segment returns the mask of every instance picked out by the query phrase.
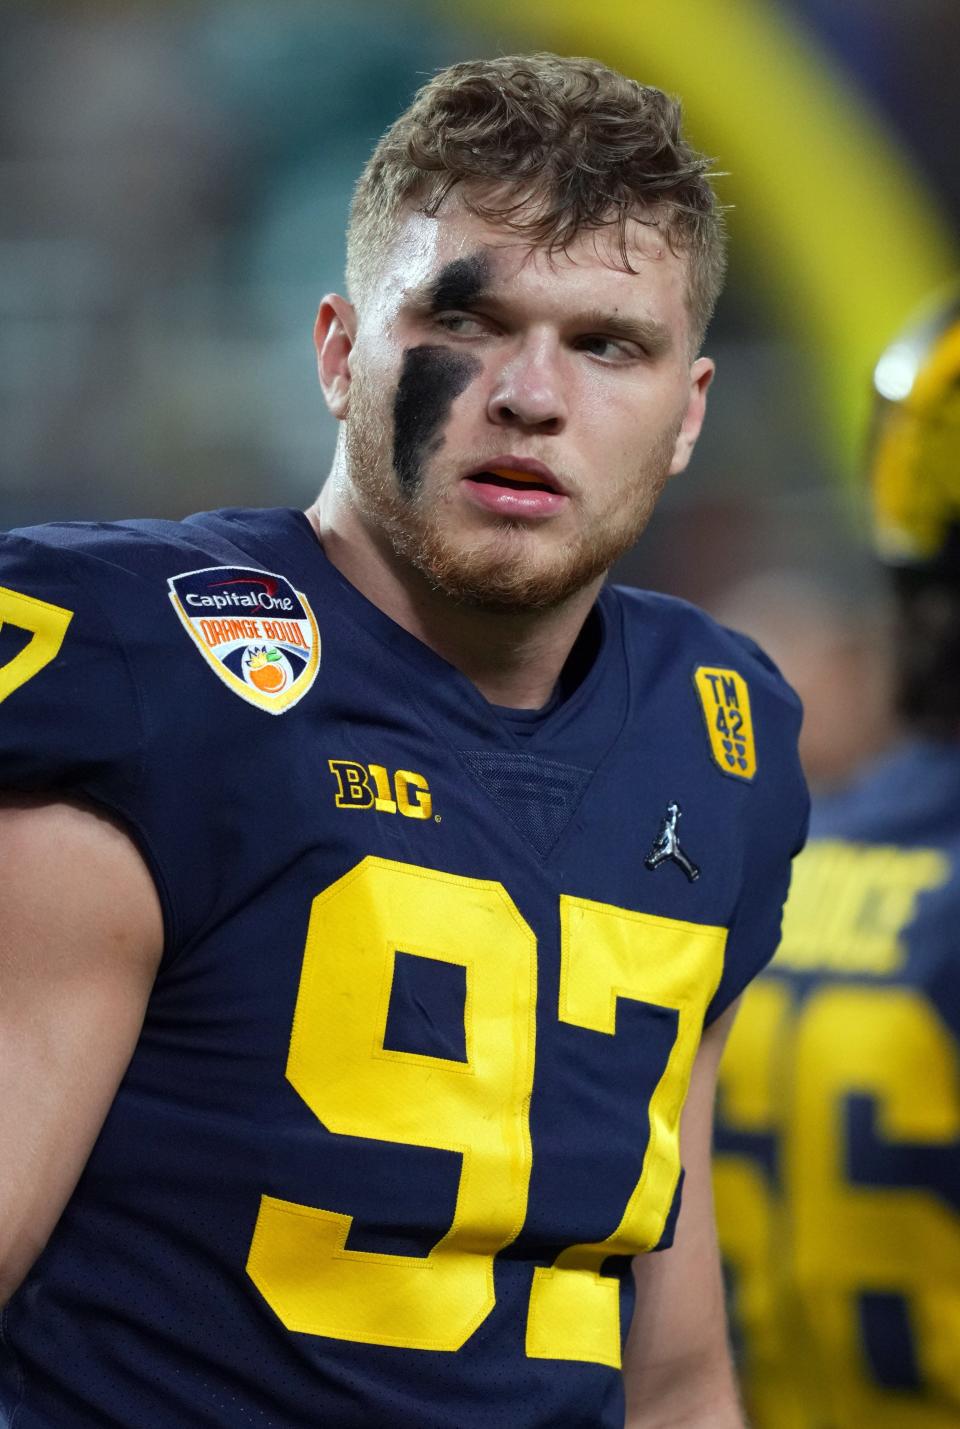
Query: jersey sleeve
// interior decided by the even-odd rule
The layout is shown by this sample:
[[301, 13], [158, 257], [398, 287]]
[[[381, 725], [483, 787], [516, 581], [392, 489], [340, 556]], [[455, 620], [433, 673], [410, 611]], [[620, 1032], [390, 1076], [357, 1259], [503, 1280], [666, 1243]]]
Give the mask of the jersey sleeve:
[[3, 535], [0, 544], [0, 788], [37, 792], [87, 793], [109, 804], [111, 790], [119, 797], [125, 785], [134, 780], [142, 754], [142, 734], [131, 678], [116, 636], [89, 583], [83, 583], [66, 554], [17, 536]]
[[810, 800], [797, 749], [802, 713], [800, 701], [768, 656], [749, 638], [727, 631], [751, 660], [750, 686], [758, 744], [758, 767], [753, 786], [745, 791], [741, 837], [740, 892], [729, 927], [723, 974], [704, 1021], [708, 1024], [717, 1018], [771, 960], [780, 942], [783, 909], [790, 883], [792, 861], [805, 845], [810, 817]]
[[126, 653], [98, 594], [92, 571], [72, 551], [14, 534], [0, 535], [0, 790], [77, 798], [99, 806], [120, 820], [138, 845], [153, 874], [169, 928], [169, 902], [162, 877], [138, 812], [144, 756], [143, 720]]
[[728, 936], [724, 969], [718, 989], [707, 1010], [705, 1024], [712, 1022], [741, 994], [749, 983], [771, 960], [780, 943], [783, 908], [790, 885], [792, 860], [805, 846], [809, 813], [807, 800], [800, 823], [796, 825], [792, 847], [770, 841], [747, 854], [751, 865], [745, 870], [743, 889]]

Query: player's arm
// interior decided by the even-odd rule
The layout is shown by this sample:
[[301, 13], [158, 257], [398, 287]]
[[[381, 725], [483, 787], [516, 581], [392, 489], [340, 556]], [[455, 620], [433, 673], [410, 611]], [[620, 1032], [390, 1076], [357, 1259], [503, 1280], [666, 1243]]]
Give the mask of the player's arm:
[[0, 1305], [9, 1298], [46, 1242], [82, 1170], [134, 1048], [162, 950], [162, 916], [151, 876], [129, 837], [105, 815], [76, 805], [9, 797], [0, 802]]
[[628, 1429], [743, 1429], [744, 1422], [729, 1354], [722, 1278], [716, 1236], [711, 1180], [711, 1145], [714, 1096], [719, 1059], [737, 1008], [735, 1003], [706, 1030], [695, 1062], [681, 1126], [681, 1147], [686, 1176], [673, 1247], [661, 1253], [638, 1256], [634, 1262], [637, 1299], [625, 1357]]

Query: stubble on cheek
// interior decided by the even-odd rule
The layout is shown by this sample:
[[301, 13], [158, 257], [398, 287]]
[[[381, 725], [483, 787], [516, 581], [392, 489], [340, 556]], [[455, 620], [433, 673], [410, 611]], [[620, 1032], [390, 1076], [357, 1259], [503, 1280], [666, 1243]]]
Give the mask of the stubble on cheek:
[[455, 400], [480, 373], [482, 365], [478, 358], [441, 346], [421, 345], [404, 351], [399, 381], [393, 404], [393, 464], [401, 494], [409, 498], [415, 495], [421, 483], [424, 461], [443, 446], [443, 431]]

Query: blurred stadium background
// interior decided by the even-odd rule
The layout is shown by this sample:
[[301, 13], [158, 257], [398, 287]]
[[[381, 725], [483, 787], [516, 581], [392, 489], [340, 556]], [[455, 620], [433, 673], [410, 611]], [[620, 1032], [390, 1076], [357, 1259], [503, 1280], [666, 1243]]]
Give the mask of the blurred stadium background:
[[477, 7], [432, 0], [194, 0], [190, 2], [5, 0], [0, 10], [0, 527], [47, 519], [173, 514], [219, 505], [306, 504], [325, 472], [335, 435], [315, 383], [310, 331], [319, 295], [341, 285], [344, 222], [352, 183], [374, 140], [430, 71], [459, 57], [542, 48], [593, 54], [684, 97], [692, 138], [718, 158], [733, 240], [732, 274], [707, 347], [720, 363], [708, 429], [691, 472], [672, 487], [662, 511], [620, 574], [722, 609], [783, 610], [785, 625], [764, 632], [768, 645], [800, 648], [803, 622], [839, 632], [836, 668], [857, 668], [847, 653], [883, 619], [861, 549], [855, 475], [868, 410], [871, 361], [919, 301], [956, 268], [960, 186], [960, 7], [948, 0], [604, 0], [489, 0]]

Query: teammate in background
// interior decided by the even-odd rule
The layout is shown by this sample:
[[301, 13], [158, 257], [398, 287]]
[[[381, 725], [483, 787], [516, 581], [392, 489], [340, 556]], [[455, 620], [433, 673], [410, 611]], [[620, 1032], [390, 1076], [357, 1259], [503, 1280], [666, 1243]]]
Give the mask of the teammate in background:
[[875, 369], [876, 419], [869, 461], [877, 555], [891, 567], [898, 618], [894, 655], [903, 740], [846, 790], [815, 805], [812, 840], [798, 863], [777, 957], [747, 994], [721, 1070], [715, 1175], [721, 1243], [732, 1270], [734, 1318], [743, 1343], [742, 1370], [756, 1429], [952, 1429], [960, 1422], [960, 647], [960, 304], [955, 295], [889, 346]]
[[889, 597], [866, 577], [868, 572], [845, 572], [842, 582], [819, 570], [801, 570], [781, 567], [752, 574], [721, 592], [709, 605], [710, 613], [722, 624], [747, 633], [772, 658], [800, 698], [804, 713], [799, 745], [800, 758], [812, 796], [834, 792], [891, 745], [898, 733], [892, 706]]
[[736, 997], [776, 946], [790, 858], [803, 839], [808, 804], [796, 754], [798, 703], [760, 651], [680, 601], [603, 586], [606, 569], [639, 536], [666, 481], [689, 462], [714, 366], [699, 350], [724, 267], [721, 223], [704, 160], [682, 140], [675, 102], [592, 61], [530, 56], [456, 65], [429, 83], [379, 144], [356, 189], [348, 247], [349, 296], [323, 299], [316, 328], [321, 387], [342, 431], [332, 472], [315, 507], [23, 530], [3, 542], [0, 778], [11, 796], [0, 826], [1, 1269], [6, 1306], [0, 1397], [19, 1429], [371, 1426], [464, 1429], [678, 1424], [729, 1429], [742, 1423], [728, 1357], [708, 1165], [715, 1070]]

